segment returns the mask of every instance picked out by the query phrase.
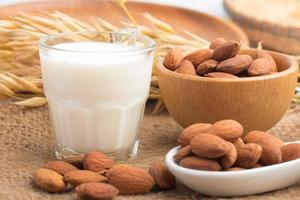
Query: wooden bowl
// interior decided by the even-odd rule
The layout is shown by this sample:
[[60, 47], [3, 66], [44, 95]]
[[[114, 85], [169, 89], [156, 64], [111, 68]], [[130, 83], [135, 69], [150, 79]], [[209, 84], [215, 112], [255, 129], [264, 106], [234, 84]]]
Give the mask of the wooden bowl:
[[[297, 80], [298, 66], [297, 62], [285, 55], [269, 51], [269, 53], [274, 57], [280, 72], [275, 74], [265, 76], [234, 79], [216, 79], [204, 77], [192, 76], [177, 73], [167, 70], [161, 63], [158, 67], [158, 74], [159, 84], [164, 102], [170, 114], [183, 128], [198, 122], [204, 122], [213, 123], [219, 120], [226, 119], [234, 119], [241, 123], [244, 127], [246, 133], [251, 130], [260, 130], [265, 131], [271, 128], [280, 120], [287, 110], [293, 97]], [[253, 59], [257, 57], [257, 50], [253, 49], [245, 49], [240, 53], [252, 55]]]

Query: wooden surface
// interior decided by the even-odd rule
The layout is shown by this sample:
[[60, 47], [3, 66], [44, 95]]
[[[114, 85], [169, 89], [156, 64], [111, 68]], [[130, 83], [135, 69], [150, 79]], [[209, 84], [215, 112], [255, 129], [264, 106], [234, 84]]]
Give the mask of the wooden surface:
[[[129, 9], [140, 24], [146, 23], [142, 16], [143, 12], [149, 12], [154, 16], [172, 25], [178, 31], [183, 35], [183, 29], [188, 30], [205, 38], [211, 40], [221, 35], [227, 39], [240, 41], [247, 45], [248, 43], [248, 39], [244, 32], [237, 26], [231, 22], [227, 22], [223, 20], [201, 13], [193, 11], [175, 7], [152, 4], [133, 2], [129, 2], [128, 7]], [[111, 22], [115, 23], [121, 19], [127, 19], [122, 10], [111, 1], [107, 0], [51, 0], [46, 0], [42, 1], [39, 1], [6, 6], [4, 7], [0, 7], [0, 19], [6, 19], [13, 14], [20, 12], [51, 10], [57, 10], [69, 14], [78, 18], [87, 20], [92, 16], [99, 16]]]
[[262, 2], [261, 0], [254, 0], [250, 1], [246, 0], [224, 0], [224, 4], [225, 8], [231, 16], [246, 32], [253, 43], [263, 41], [264, 47], [289, 54], [300, 55], [300, 16], [299, 12], [300, 8], [300, 4], [298, 0], [288, 0], [284, 1], [280, 0], [266, 0]]
[[[282, 117], [288, 108], [293, 97], [297, 80], [298, 64], [286, 56], [281, 54], [272, 52], [272, 55], [276, 61], [280, 72], [272, 75], [257, 77], [253, 77], [234, 79], [217, 79], [179, 74], [168, 70], [162, 64], [158, 68], [158, 77], [162, 95], [167, 108], [171, 116], [181, 125], [185, 127], [198, 122], [207, 122], [212, 123], [224, 119], [234, 119], [240, 122], [245, 127], [245, 133], [251, 130], [267, 130], [274, 126]], [[256, 49], [247, 49], [240, 53], [246, 53], [255, 58], [257, 53]]]

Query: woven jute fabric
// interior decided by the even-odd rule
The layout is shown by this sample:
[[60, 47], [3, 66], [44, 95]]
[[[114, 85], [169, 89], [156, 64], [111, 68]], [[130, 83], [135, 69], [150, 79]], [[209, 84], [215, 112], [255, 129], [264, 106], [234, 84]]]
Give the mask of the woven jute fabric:
[[[5, 103], [0, 104], [0, 200], [63, 200], [78, 199], [74, 192], [54, 194], [50, 194], [42, 190], [35, 185], [32, 180], [32, 172], [49, 160], [54, 159], [54, 137], [51, 129], [48, 111], [47, 107], [36, 108], [32, 109], [26, 109]], [[176, 145], [176, 140], [181, 129], [171, 117], [166, 114], [156, 115], [147, 114], [144, 118], [141, 130], [141, 136], [139, 152], [136, 160], [132, 162], [134, 165], [145, 168], [149, 167], [152, 162], [163, 162], [165, 154]], [[300, 106], [292, 106], [281, 121], [270, 131], [285, 141], [291, 141], [300, 140]], [[184, 187], [182, 184], [178, 183], [175, 190], [164, 192], [159, 192], [142, 195], [130, 196], [118, 196], [116, 200], [125, 200], [129, 199], [136, 200], [161, 199], [176, 199], [180, 200], [191, 199], [224, 199], [222, 198], [211, 198], [194, 192]], [[300, 200], [300, 183], [285, 189], [269, 193], [245, 197], [231, 198], [237, 200], [255, 200], [259, 199], [268, 200]]]

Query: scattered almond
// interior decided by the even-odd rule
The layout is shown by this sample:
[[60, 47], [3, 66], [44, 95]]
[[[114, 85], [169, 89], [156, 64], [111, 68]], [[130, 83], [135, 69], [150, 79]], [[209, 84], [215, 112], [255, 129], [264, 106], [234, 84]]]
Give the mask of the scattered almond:
[[185, 146], [179, 149], [177, 153], [175, 154], [174, 159], [177, 161], [179, 161], [185, 158], [186, 157], [190, 156], [192, 154], [190, 149], [190, 145], [186, 145], [188, 146]]
[[183, 130], [180, 134], [178, 140], [178, 144], [182, 146], [184, 146], [189, 145], [192, 139], [196, 136], [202, 133], [203, 133], [208, 130], [211, 126], [211, 124], [207, 123], [196, 123], [198, 124], [194, 124], [184, 129]]
[[87, 170], [77, 170], [69, 172], [64, 175], [64, 180], [65, 182], [70, 184], [73, 186], [77, 186], [83, 183], [98, 182], [106, 182], [107, 178], [95, 172]]
[[154, 164], [150, 167], [148, 172], [154, 179], [156, 183], [161, 189], [166, 190], [172, 189], [175, 187], [176, 181], [175, 177], [174, 176], [168, 169], [165, 165], [158, 163], [159, 164]]
[[44, 168], [50, 169], [62, 175], [63, 175], [68, 172], [76, 170], [78, 170], [78, 168], [66, 162], [58, 160], [52, 160], [54, 161], [50, 161], [45, 164]]
[[238, 122], [234, 120], [222, 120], [213, 124], [207, 131], [207, 133], [213, 134], [218, 136], [227, 141], [232, 142], [236, 141], [238, 138], [242, 136], [243, 132], [243, 126]]
[[152, 189], [155, 184], [155, 182], [152, 176], [145, 170], [128, 165], [123, 165], [119, 166], [115, 166], [109, 170], [108, 175], [108, 183], [114, 185], [120, 192], [120, 194], [141, 194], [149, 192]]
[[79, 169], [83, 169], [83, 165], [84, 155], [77, 155], [79, 156], [74, 156], [63, 158], [62, 161], [66, 162], [78, 168]]
[[66, 185], [64, 181], [63, 180], [63, 176], [56, 172], [52, 170], [44, 168], [39, 168], [41, 169], [36, 170], [33, 176], [33, 178], [36, 184], [43, 189], [47, 190], [49, 192], [59, 192], [65, 189]]
[[300, 158], [300, 144], [298, 143], [290, 143], [292, 144], [287, 144], [281, 147], [282, 157], [282, 162], [285, 162], [293, 160], [298, 159]]
[[172, 71], [175, 71], [180, 65], [183, 59], [183, 55], [181, 50], [178, 48], [173, 48], [169, 50], [166, 55], [164, 61], [164, 66], [168, 69]]
[[197, 66], [203, 62], [212, 58], [212, 57], [214, 50], [210, 49], [200, 49], [202, 50], [198, 50], [189, 54], [183, 59], [188, 60], [195, 66]]
[[84, 169], [91, 170], [91, 171], [100, 172], [106, 169], [108, 169], [112, 167], [114, 163], [113, 160], [104, 154], [100, 152], [96, 151], [91, 151], [85, 155], [83, 165], [84, 165]]
[[110, 200], [117, 196], [119, 192], [118, 189], [111, 185], [104, 183], [85, 183], [76, 187], [76, 193], [79, 198], [83, 200]]
[[281, 152], [281, 148], [284, 144], [280, 139], [268, 133], [260, 131], [250, 131], [244, 139], [245, 143], [254, 143], [259, 144], [262, 148], [262, 154], [259, 162], [264, 165], [268, 165], [277, 164], [281, 162], [282, 158]]
[[200, 158], [195, 156], [192, 156], [185, 158], [178, 163], [183, 167], [187, 168], [200, 170], [215, 171], [219, 171], [221, 170], [221, 166], [220, 165], [217, 161], [209, 159]]
[[210, 134], [201, 134], [192, 139], [190, 146], [191, 146], [191, 151], [196, 155], [202, 158], [219, 158], [223, 156], [229, 152], [230, 148], [230, 144], [221, 138], [217, 136]]
[[215, 60], [219, 61], [223, 61], [227, 59], [231, 58], [237, 55], [240, 49], [240, 44], [238, 42], [234, 41], [227, 41], [229, 42], [225, 42], [216, 48], [214, 50], [212, 57]]
[[193, 64], [189, 61], [188, 60], [184, 60], [181, 64], [177, 69], [176, 72], [178, 73], [190, 75], [194, 75], [192, 76], [196, 75], [196, 71]]
[[248, 168], [252, 168], [256, 165], [260, 158], [262, 154], [262, 148], [260, 145], [252, 143], [247, 143], [249, 144], [246, 144], [242, 147], [237, 150], [238, 154], [236, 164], [237, 167]]

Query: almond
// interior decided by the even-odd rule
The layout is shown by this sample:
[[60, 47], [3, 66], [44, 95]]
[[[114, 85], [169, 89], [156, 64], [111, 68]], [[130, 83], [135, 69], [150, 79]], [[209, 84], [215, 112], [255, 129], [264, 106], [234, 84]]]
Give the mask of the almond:
[[237, 55], [240, 49], [240, 44], [238, 42], [234, 41], [230, 41], [223, 43], [223, 44], [216, 48], [214, 50], [212, 57], [214, 60], [221, 61], [231, 58]]
[[174, 176], [168, 169], [165, 165], [158, 163], [157, 164], [153, 164], [149, 169], [148, 172], [154, 179], [159, 188], [165, 190], [173, 189], [175, 187], [176, 181], [175, 177]]
[[205, 77], [216, 78], [240, 78], [236, 76], [228, 73], [218, 72], [213, 72], [211, 73], [205, 74]]
[[235, 145], [236, 149], [242, 148], [245, 144], [244, 143], [243, 139], [241, 138], [239, 138], [232, 143]]
[[190, 156], [191, 154], [190, 145], [186, 145], [188, 146], [185, 146], [179, 149], [177, 153], [175, 154], [174, 159], [177, 161], [179, 161], [185, 158], [186, 157]]
[[191, 156], [186, 158], [185, 158], [179, 162], [180, 166], [187, 168], [200, 170], [213, 171], [219, 171], [221, 170], [221, 166], [220, 165], [217, 161], [209, 159], [200, 158], [195, 156]]
[[110, 200], [117, 196], [119, 192], [118, 189], [111, 185], [104, 183], [85, 183], [76, 187], [76, 193], [79, 198], [85, 200]]
[[285, 162], [293, 160], [300, 158], [300, 143], [290, 143], [292, 144], [287, 144], [281, 147], [282, 157], [282, 162]]
[[177, 69], [176, 72], [178, 73], [190, 75], [196, 75], [196, 71], [193, 65], [190, 61], [186, 60], [185, 59]]
[[236, 163], [236, 166], [244, 168], [251, 168], [255, 166], [261, 157], [262, 153], [262, 148], [260, 145], [253, 143], [247, 143], [249, 144], [245, 144], [243, 147], [238, 149], [238, 155]]
[[64, 180], [65, 182], [70, 184], [73, 186], [77, 186], [83, 183], [96, 182], [104, 182], [107, 180], [106, 177], [102, 176], [103, 175], [98, 174], [95, 172], [87, 170], [77, 170], [69, 172], [64, 175]]
[[217, 37], [219, 38], [215, 38], [211, 43], [209, 47], [211, 49], [215, 49], [219, 47], [227, 41], [222, 37]]
[[204, 74], [209, 73], [215, 71], [216, 68], [218, 64], [218, 61], [212, 59], [208, 59], [210, 60], [205, 61], [199, 65], [198, 66], [196, 70], [197, 74], [201, 76], [206, 75]]
[[184, 57], [180, 48], [171, 48], [167, 53], [164, 59], [164, 61], [163, 63], [166, 68], [172, 71], [175, 71], [180, 65]]
[[182, 146], [184, 146], [189, 145], [192, 139], [196, 136], [202, 133], [203, 133], [208, 130], [211, 126], [211, 124], [207, 123], [196, 123], [184, 129], [183, 130], [180, 134], [178, 140], [178, 144]]
[[223, 72], [231, 74], [237, 74], [248, 68], [252, 62], [252, 57], [248, 55], [238, 55], [234, 57], [223, 61], [217, 66], [216, 70], [220, 72]]
[[68, 172], [76, 170], [78, 170], [78, 168], [66, 162], [58, 160], [52, 160], [54, 161], [50, 161], [45, 164], [44, 168], [50, 169], [62, 175], [63, 175]]
[[259, 162], [260, 163], [264, 165], [271, 165], [280, 163], [282, 159], [281, 150], [281, 148], [284, 144], [280, 139], [268, 133], [260, 131], [250, 131], [244, 139], [245, 143], [254, 143], [259, 144], [262, 148], [262, 154], [260, 159]]
[[258, 163], [256, 164], [251, 168], [254, 169], [255, 168], [259, 168], [264, 167], [262, 164]]
[[233, 167], [231, 168], [226, 169], [223, 171], [241, 171], [246, 169], [238, 167]]
[[121, 195], [122, 194], [139, 194], [148, 193], [152, 189], [155, 184], [155, 182], [152, 176], [143, 169], [138, 168], [128, 165], [117, 165], [110, 169], [108, 173], [108, 183], [115, 186], [115, 187], [119, 189]]
[[226, 169], [232, 167], [235, 163], [237, 159], [237, 150], [235, 146], [231, 143], [227, 143], [230, 145], [230, 150], [222, 157], [218, 160], [223, 169]]
[[84, 155], [79, 155], [77, 156], [73, 156], [67, 157], [62, 159], [62, 161], [66, 162], [78, 168], [79, 169], [83, 169], [83, 165]]
[[191, 53], [184, 57], [186, 58], [183, 59], [188, 60], [195, 66], [195, 67], [202, 63], [203, 62], [212, 58], [212, 57], [214, 50], [210, 49], [200, 49], [202, 50], [198, 50]]
[[257, 76], [268, 75], [272, 73], [272, 66], [270, 64], [269, 60], [265, 58], [259, 58], [255, 60], [254, 60], [250, 66], [249, 67], [247, 71], [248, 71], [249, 76]]
[[230, 144], [221, 138], [217, 136], [209, 134], [201, 134], [192, 139], [191, 144], [191, 151], [196, 155], [202, 158], [219, 158], [223, 156], [229, 152], [230, 148]]
[[49, 192], [59, 192], [65, 189], [66, 185], [64, 181], [63, 180], [63, 176], [56, 172], [52, 170], [44, 168], [39, 168], [41, 169], [36, 170], [33, 176], [33, 178], [36, 184], [43, 189], [47, 190]]
[[261, 50], [258, 50], [258, 57], [260, 58], [264, 58], [268, 59], [269, 63], [271, 66], [271, 72], [278, 72], [277, 65], [274, 59], [270, 54], [265, 51]]
[[85, 155], [83, 165], [84, 165], [84, 169], [91, 170], [91, 171], [100, 172], [106, 169], [108, 169], [113, 166], [114, 163], [113, 160], [104, 154], [100, 152], [96, 151], [91, 151]]
[[238, 122], [234, 120], [230, 120], [230, 119], [228, 120], [222, 120], [215, 123], [207, 130], [207, 133], [213, 134], [218, 136], [227, 141], [232, 142], [236, 141], [238, 138], [242, 136], [243, 132], [243, 126]]

